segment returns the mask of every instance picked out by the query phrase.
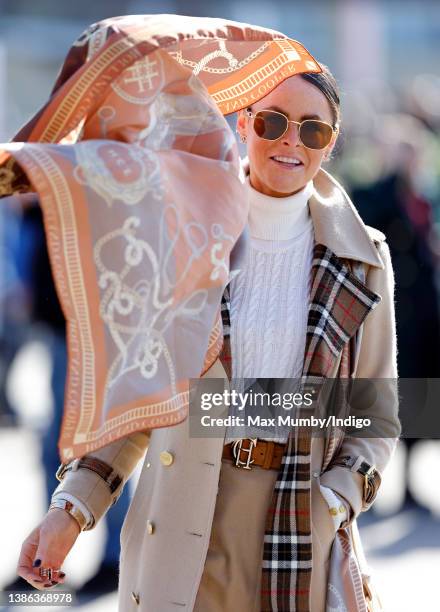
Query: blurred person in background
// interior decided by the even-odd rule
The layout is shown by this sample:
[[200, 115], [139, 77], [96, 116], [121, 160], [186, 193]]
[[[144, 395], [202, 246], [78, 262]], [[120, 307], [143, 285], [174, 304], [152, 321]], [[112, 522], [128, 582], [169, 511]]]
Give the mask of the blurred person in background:
[[[51, 384], [53, 399], [53, 414], [48, 428], [43, 434], [41, 441], [41, 457], [44, 470], [46, 499], [49, 506], [54, 489], [59, 485], [55, 476], [59, 463], [57, 442], [59, 438], [64, 405], [64, 396], [67, 362], [65, 319], [57, 296], [50, 265], [43, 224], [42, 212], [37, 201], [27, 203], [23, 210], [18, 242], [21, 253], [20, 259], [27, 263], [27, 286], [29, 295], [30, 317], [32, 324], [39, 327], [39, 335], [49, 349], [52, 363]], [[87, 597], [99, 596], [117, 589], [119, 556], [120, 552], [119, 536], [124, 518], [129, 506], [129, 490], [127, 486], [122, 493], [118, 504], [106, 514], [106, 531], [105, 547], [101, 563], [96, 574], [89, 579], [81, 588], [81, 595]], [[20, 590], [31, 585], [20, 578], [5, 587], [5, 590]], [[22, 322], [22, 329], [26, 328]]]
[[[381, 230], [387, 237], [395, 272], [396, 286], [395, 296], [396, 308], [396, 327], [399, 340], [398, 363], [399, 378], [440, 378], [440, 317], [439, 292], [437, 284], [439, 257], [439, 238], [435, 228], [432, 202], [423, 194], [423, 174], [426, 170], [426, 155], [430, 150], [426, 129], [418, 119], [403, 114], [377, 116], [379, 157], [382, 161], [381, 175], [369, 185], [353, 187], [351, 193], [363, 220]], [[407, 453], [405, 472], [406, 482], [403, 508], [422, 507], [412, 494], [409, 478], [411, 451], [418, 439], [404, 437]]]
[[31, 233], [27, 234], [20, 206], [16, 198], [12, 197], [4, 199], [0, 208], [0, 242], [1, 248], [0, 255], [1, 259], [0, 264], [0, 427], [17, 426], [18, 419], [8, 394], [8, 385], [9, 375], [16, 356], [28, 337], [30, 316], [30, 279], [31, 261], [29, 255], [33, 245], [33, 237]]

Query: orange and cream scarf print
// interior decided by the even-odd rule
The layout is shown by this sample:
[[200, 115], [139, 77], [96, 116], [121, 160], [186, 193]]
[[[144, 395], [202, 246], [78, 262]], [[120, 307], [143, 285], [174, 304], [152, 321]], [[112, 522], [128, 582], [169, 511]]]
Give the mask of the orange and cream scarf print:
[[220, 302], [230, 274], [230, 254], [246, 223], [248, 211], [239, 172], [239, 160], [235, 137], [223, 116], [244, 108], [263, 97], [284, 79], [296, 73], [321, 71], [319, 65], [301, 45], [272, 30], [223, 20], [163, 15], [113, 18], [91, 26], [71, 47], [49, 101], [9, 144], [0, 145], [0, 196], [36, 192], [43, 212], [50, 259], [58, 294], [67, 321], [68, 371], [63, 422], [59, 445], [62, 462], [82, 456], [134, 431], [177, 424], [187, 417], [189, 378], [199, 377], [218, 358], [223, 342]]

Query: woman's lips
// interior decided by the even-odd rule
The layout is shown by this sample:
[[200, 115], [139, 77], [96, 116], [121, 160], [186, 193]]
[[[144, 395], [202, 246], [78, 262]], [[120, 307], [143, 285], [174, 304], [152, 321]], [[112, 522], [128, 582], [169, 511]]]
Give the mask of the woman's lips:
[[280, 161], [271, 157], [270, 160], [274, 163], [278, 165], [280, 167], [282, 167], [290, 171], [298, 171], [298, 170], [303, 168], [304, 165], [301, 161], [299, 164], [289, 163], [282, 161]]

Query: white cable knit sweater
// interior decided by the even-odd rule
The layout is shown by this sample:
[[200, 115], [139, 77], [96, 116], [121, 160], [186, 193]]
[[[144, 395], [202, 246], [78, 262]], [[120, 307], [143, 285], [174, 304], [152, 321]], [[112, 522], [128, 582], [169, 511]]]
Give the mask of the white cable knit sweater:
[[[250, 201], [249, 219], [250, 245], [242, 271], [230, 283], [230, 300], [232, 375], [233, 379], [254, 378], [300, 378], [302, 370], [306, 333], [310, 288], [310, 278], [314, 241], [313, 226], [307, 202], [314, 190], [312, 180], [299, 193], [283, 198], [277, 198], [265, 195], [253, 189], [247, 176], [247, 184]], [[275, 436], [267, 435], [265, 439], [285, 442], [289, 431], [277, 428]], [[234, 429], [227, 429], [226, 444], [234, 437]], [[260, 428], [254, 432], [256, 437], [262, 437]], [[240, 381], [236, 380], [236, 389], [241, 390]]]

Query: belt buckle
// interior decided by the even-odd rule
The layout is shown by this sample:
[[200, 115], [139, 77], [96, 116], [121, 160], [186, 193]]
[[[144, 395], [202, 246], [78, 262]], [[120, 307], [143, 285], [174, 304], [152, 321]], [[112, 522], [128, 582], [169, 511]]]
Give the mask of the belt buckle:
[[[253, 448], [255, 448], [257, 444], [257, 438], [245, 438], [236, 440], [233, 444], [232, 449], [233, 455], [235, 459], [235, 466], [241, 468], [251, 470], [251, 464], [255, 462], [251, 457]], [[246, 461], [241, 460], [240, 457], [241, 451], [247, 453], [247, 457]], [[249, 448], [244, 448], [243, 445], [244, 440], [249, 440], [250, 444]]]

